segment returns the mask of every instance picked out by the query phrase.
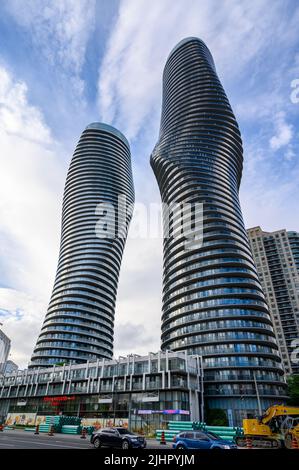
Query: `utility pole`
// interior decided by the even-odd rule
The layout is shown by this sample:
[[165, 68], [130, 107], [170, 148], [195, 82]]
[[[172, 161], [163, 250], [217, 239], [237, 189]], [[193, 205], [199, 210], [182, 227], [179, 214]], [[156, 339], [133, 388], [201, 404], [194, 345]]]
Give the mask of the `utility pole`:
[[116, 392], [115, 394], [116, 385], [118, 385], [118, 377], [114, 377], [112, 393], [113, 412], [113, 426], [115, 426], [116, 412]]
[[259, 392], [257, 383], [255, 371], [253, 371], [253, 375], [254, 379], [255, 387], [257, 398], [259, 414], [259, 416], [262, 416], [262, 410], [261, 405]]
[[203, 364], [203, 360], [202, 356], [199, 357], [200, 361], [199, 360], [200, 368], [200, 380], [201, 386], [200, 384], [201, 402], [201, 418], [202, 424], [204, 421], [204, 377]]
[[131, 397], [131, 390], [129, 391], [129, 395], [128, 412], [128, 429], [131, 430], [131, 404], [132, 406]]

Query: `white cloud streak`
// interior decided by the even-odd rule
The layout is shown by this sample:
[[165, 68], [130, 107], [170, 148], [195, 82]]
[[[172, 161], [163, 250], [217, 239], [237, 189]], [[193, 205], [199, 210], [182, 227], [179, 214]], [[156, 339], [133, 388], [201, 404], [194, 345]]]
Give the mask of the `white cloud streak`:
[[8, 0], [6, 3], [6, 8], [20, 26], [24, 28], [30, 35], [33, 45], [40, 51], [51, 66], [59, 66], [67, 75], [69, 81], [75, 92], [78, 96], [82, 95], [84, 88], [84, 81], [79, 77], [84, 64], [87, 45], [91, 34], [94, 30], [95, 26], [95, 0], [43, 0], [42, 2], [39, 0]]
[[274, 121], [276, 133], [275, 135], [271, 137], [270, 142], [270, 146], [274, 151], [278, 150], [282, 147], [287, 146], [291, 142], [293, 135], [293, 126], [286, 122], [286, 117], [284, 112], [280, 112], [275, 115]]
[[21, 81], [13, 81], [9, 73], [4, 67], [0, 67], [0, 132], [17, 137], [47, 144], [52, 141], [51, 133], [44, 123], [41, 112], [35, 107], [29, 105], [27, 101], [27, 94], [28, 90], [26, 84]]
[[149, 9], [147, 0], [123, 0], [120, 5], [118, 18], [109, 40], [105, 56], [101, 65], [99, 81], [99, 108], [103, 120], [112, 123], [121, 128], [128, 138], [134, 139], [140, 131], [145, 122], [149, 125], [158, 120], [160, 103], [162, 71], [167, 57], [173, 46], [185, 36], [199, 36], [205, 41], [213, 54], [218, 71], [225, 76], [226, 84], [231, 80], [238, 80], [242, 71], [253, 60], [260, 56], [271, 44], [274, 29], [282, 43], [286, 37], [295, 36], [294, 21], [298, 20], [298, 10], [289, 24], [282, 20], [283, 2], [271, 3], [267, 0], [259, 0], [248, 3], [235, 0], [226, 0], [221, 2], [214, 0], [208, 2], [189, 0], [180, 2], [153, 0]]

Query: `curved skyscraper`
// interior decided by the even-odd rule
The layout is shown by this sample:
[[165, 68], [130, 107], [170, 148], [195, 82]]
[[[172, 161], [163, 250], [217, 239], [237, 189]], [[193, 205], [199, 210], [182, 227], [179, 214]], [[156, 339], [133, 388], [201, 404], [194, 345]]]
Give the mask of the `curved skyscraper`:
[[[129, 144], [124, 136], [113, 127], [100, 123], [91, 123], [82, 133], [69, 167], [63, 199], [61, 241], [58, 266], [52, 295], [46, 316], [32, 356], [30, 367], [40, 367], [63, 362], [79, 363], [100, 358], [111, 358], [113, 353], [113, 340], [114, 312], [120, 266], [128, 228], [131, 216], [130, 207], [134, 202], [134, 192]], [[113, 219], [113, 213], [109, 211], [110, 206], [115, 209], [116, 223]]]
[[[165, 229], [164, 238], [164, 279], [162, 325], [162, 349], [185, 350], [190, 354], [202, 354], [205, 371], [205, 394], [209, 407], [231, 410], [228, 414], [235, 417], [235, 423], [249, 410], [256, 411], [258, 407], [256, 384], [261, 400], [262, 408], [273, 402], [279, 402], [285, 394], [281, 363], [270, 317], [251, 253], [241, 211], [238, 193], [241, 178], [243, 157], [241, 136], [234, 114], [216, 72], [212, 56], [205, 44], [199, 38], [188, 38], [181, 41], [173, 50], [167, 60], [163, 76], [163, 97], [161, 122], [159, 139], [151, 156], [151, 164], [158, 182], [162, 199]], [[181, 204], [183, 213], [188, 203], [193, 210], [189, 229], [183, 226], [188, 222], [166, 207], [175, 203]], [[185, 235], [191, 227], [198, 235], [193, 244], [186, 241]], [[196, 225], [196, 206], [202, 212], [203, 226]]]

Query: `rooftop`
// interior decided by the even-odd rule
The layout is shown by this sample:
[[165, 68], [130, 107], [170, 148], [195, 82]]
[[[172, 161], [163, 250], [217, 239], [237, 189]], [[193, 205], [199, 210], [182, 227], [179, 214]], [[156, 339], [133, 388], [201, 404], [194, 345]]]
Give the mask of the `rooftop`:
[[91, 129], [95, 129], [106, 132], [112, 134], [116, 136], [123, 141], [128, 148], [130, 148], [128, 140], [126, 138], [119, 130], [112, 126], [104, 123], [98, 122], [93, 122], [86, 126], [85, 130]]

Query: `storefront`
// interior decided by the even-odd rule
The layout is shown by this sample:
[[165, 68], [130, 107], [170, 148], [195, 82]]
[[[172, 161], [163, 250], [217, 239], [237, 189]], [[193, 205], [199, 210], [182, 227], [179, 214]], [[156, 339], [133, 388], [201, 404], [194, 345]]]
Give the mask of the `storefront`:
[[166, 426], [169, 420], [200, 420], [200, 362], [197, 356], [191, 357], [183, 353], [160, 352], [146, 356], [130, 356], [118, 360], [54, 367], [50, 369], [24, 371], [4, 376], [0, 381], [0, 416], [5, 417], [7, 423], [33, 425], [43, 421], [45, 416], [62, 414], [81, 417], [83, 423], [97, 426], [118, 425], [128, 426], [132, 430], [147, 431]]

